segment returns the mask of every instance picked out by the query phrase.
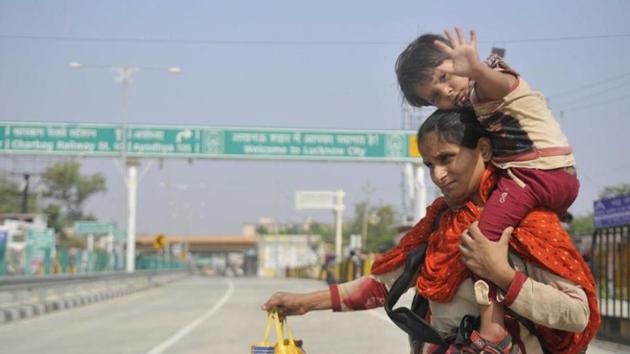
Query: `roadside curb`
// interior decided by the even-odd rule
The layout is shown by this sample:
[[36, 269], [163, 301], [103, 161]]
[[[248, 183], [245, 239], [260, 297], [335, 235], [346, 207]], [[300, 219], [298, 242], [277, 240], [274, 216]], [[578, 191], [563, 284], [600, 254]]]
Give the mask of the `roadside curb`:
[[160, 279], [147, 284], [136, 285], [134, 284], [124, 289], [112, 289], [107, 291], [87, 292], [82, 294], [69, 296], [36, 303], [0, 308], [0, 325], [45, 314], [87, 305], [131, 294], [141, 291], [164, 285], [184, 278], [190, 276], [189, 272], [177, 276], [165, 277], [167, 279]]

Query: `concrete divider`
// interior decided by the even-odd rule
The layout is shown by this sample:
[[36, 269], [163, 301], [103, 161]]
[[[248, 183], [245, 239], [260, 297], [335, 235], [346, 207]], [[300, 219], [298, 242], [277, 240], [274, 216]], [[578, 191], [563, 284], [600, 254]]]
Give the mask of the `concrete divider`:
[[4, 278], [4, 284], [0, 286], [0, 324], [14, 321], [48, 313], [90, 304], [106, 300], [162, 285], [181, 279], [190, 275], [189, 271], [181, 270], [182, 271], [147, 272], [111, 274], [100, 277], [79, 278], [72, 281], [50, 281], [44, 278], [34, 279], [30, 284], [21, 279], [12, 284]]

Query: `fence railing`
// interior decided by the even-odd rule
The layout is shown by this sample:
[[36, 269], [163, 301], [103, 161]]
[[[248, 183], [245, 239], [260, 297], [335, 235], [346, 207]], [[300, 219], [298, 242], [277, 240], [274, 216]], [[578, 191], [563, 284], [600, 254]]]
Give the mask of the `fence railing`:
[[[57, 247], [53, 252], [46, 252], [43, 257], [31, 259], [26, 253], [12, 254], [7, 257], [4, 264], [0, 264], [3, 270], [0, 274], [0, 279], [10, 276], [22, 276], [64, 274], [76, 274], [113, 272], [125, 270], [125, 261], [119, 253], [102, 250], [90, 251], [78, 248]], [[185, 269], [188, 263], [176, 257], [157, 253], [144, 253], [136, 256], [135, 263], [135, 269], [142, 270], [173, 269]]]
[[338, 263], [332, 263], [326, 266], [318, 265], [288, 268], [286, 274], [287, 277], [301, 278], [318, 279], [324, 280], [330, 283], [340, 283], [350, 281], [369, 274], [373, 263], [376, 258], [376, 254], [369, 254], [364, 257], [348, 258]]
[[598, 337], [630, 345], [630, 308], [629, 304], [630, 286], [630, 260], [629, 256], [630, 232], [630, 225], [621, 226], [598, 229], [593, 233], [592, 251], [590, 263], [596, 282], [600, 310], [602, 317], [602, 324], [598, 333]]

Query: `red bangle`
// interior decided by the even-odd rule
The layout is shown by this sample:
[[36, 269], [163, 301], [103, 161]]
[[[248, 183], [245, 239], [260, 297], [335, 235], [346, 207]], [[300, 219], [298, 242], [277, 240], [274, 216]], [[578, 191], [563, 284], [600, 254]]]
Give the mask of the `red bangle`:
[[333, 311], [337, 312], [341, 311], [341, 303], [340, 299], [339, 290], [337, 284], [331, 284], [330, 286], [329, 284], [329, 289], [331, 297], [331, 301], [332, 309]]
[[528, 278], [528, 277], [524, 272], [517, 271], [514, 276], [512, 280], [504, 298], [501, 302], [504, 306], [509, 306], [513, 304], [521, 290], [523, 285]]

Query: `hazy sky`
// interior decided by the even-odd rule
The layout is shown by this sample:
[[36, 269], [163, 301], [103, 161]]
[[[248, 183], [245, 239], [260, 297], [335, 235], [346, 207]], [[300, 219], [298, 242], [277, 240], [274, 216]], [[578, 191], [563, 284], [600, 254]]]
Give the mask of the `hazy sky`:
[[[630, 182], [630, 122], [626, 108], [630, 100], [630, 1], [537, 1], [517, 2], [495, 1], [220, 1], [0, 1], [0, 120], [11, 121], [141, 123], [304, 128], [401, 129], [401, 100], [393, 69], [396, 57], [406, 44], [423, 32], [439, 32], [456, 24], [478, 30], [480, 54], [488, 54], [492, 46], [505, 47], [508, 62], [535, 88], [544, 92], [575, 150], [582, 187], [572, 211], [580, 215], [591, 210], [593, 200], [604, 186]], [[138, 233], [153, 232], [238, 235], [242, 223], [255, 222], [262, 216], [274, 217], [283, 222], [299, 222], [309, 215], [326, 222], [333, 222], [332, 213], [294, 210], [295, 190], [346, 190], [346, 204], [351, 207], [363, 199], [365, 186], [369, 183], [373, 189], [372, 201], [402, 206], [400, 166], [395, 164], [270, 162], [198, 160], [192, 162], [166, 159], [162, 167], [143, 159], [141, 169], [148, 167], [139, 187]], [[85, 172], [103, 172], [108, 178], [108, 192], [93, 199], [88, 208], [104, 220], [124, 220], [125, 195], [119, 167], [110, 159], [84, 160]], [[125, 65], [141, 67], [182, 67], [183, 73], [177, 76], [160, 70], [140, 69], [129, 89], [128, 110], [124, 118], [123, 90], [109, 70], [94, 68], [75, 70], [68, 68], [70, 60], [95, 65]], [[0, 157], [3, 170], [41, 169], [43, 164]], [[429, 198], [436, 196], [431, 185]]]

